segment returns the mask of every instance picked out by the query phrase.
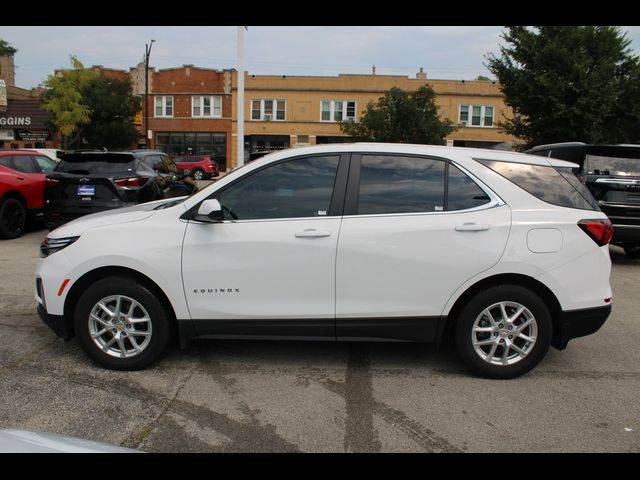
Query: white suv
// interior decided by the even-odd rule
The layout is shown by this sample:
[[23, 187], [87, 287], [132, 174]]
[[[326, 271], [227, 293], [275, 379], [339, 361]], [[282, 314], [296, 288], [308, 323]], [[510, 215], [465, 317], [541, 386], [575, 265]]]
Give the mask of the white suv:
[[432, 342], [453, 338], [463, 361], [474, 375], [506, 379], [525, 373], [541, 361], [550, 345], [563, 350], [571, 338], [594, 333], [611, 313], [609, 241], [613, 232], [609, 221], [571, 170], [574, 164], [553, 159], [500, 151], [430, 146], [364, 143], [331, 145], [294, 149], [268, 155], [236, 170], [191, 197], [159, 201], [84, 217], [52, 231], [43, 243], [36, 273], [36, 298], [41, 318], [65, 340], [75, 335], [90, 357], [108, 369], [141, 369], [158, 359], [176, 334], [185, 348], [193, 338], [226, 338], [361, 341], [409, 341]]

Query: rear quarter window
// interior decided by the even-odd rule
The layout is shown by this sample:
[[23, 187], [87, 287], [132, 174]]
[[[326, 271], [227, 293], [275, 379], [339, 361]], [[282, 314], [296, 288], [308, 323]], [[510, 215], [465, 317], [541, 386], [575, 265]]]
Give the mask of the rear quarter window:
[[543, 166], [486, 159], [474, 159], [504, 177], [537, 198], [547, 203], [570, 208], [599, 211], [598, 204], [586, 187], [577, 178], [570, 168], [555, 168], [551, 166]]

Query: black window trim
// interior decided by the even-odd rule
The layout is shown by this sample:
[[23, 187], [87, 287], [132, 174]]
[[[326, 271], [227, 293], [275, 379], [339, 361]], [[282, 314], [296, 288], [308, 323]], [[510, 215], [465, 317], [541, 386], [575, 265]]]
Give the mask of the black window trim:
[[184, 220], [192, 220], [192, 216], [196, 213], [203, 201], [211, 199], [216, 199], [225, 191], [240, 181], [245, 179], [265, 169], [285, 162], [308, 158], [338, 156], [339, 158], [328, 215], [317, 217], [291, 217], [256, 219], [232, 220], [224, 220], [222, 224], [233, 223], [264, 222], [312, 220], [342, 217], [345, 204], [345, 197], [350, 170], [349, 167], [352, 162], [350, 152], [323, 152], [325, 153], [303, 154], [285, 158], [271, 162], [243, 175], [217, 190], [185, 212], [180, 218]]
[[[349, 174], [343, 215], [351, 217], [375, 217], [429, 215], [455, 214], [479, 211], [504, 205], [507, 203], [490, 188], [485, 183], [463, 166], [451, 159], [437, 156], [398, 152], [367, 151], [361, 152], [353, 153]], [[445, 173], [443, 211], [436, 211], [392, 213], [362, 214], [358, 214], [358, 206], [360, 182], [360, 178], [361, 160], [363, 155], [380, 156], [397, 156], [422, 158], [441, 161], [445, 162]], [[449, 164], [452, 164], [474, 181], [479, 188], [489, 197], [489, 202], [479, 206], [461, 210], [447, 211]]]

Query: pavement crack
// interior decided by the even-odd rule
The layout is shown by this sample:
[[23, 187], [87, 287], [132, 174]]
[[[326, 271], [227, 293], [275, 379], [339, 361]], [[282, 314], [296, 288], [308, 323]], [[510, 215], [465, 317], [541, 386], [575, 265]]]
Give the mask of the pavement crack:
[[157, 427], [162, 419], [170, 409], [172, 405], [176, 400], [178, 396], [187, 383], [191, 380], [197, 369], [197, 363], [187, 377], [176, 390], [175, 394], [170, 398], [168, 400], [162, 408], [158, 416], [147, 425], [140, 430], [132, 434], [123, 442], [122, 446], [129, 448], [141, 449], [139, 448]]

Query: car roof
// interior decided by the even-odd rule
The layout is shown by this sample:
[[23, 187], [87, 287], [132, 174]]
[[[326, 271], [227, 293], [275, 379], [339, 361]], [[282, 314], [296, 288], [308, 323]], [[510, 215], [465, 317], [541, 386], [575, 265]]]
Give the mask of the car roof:
[[0, 155], [23, 155], [36, 154], [40, 154], [37, 151], [28, 149], [22, 149], [18, 150], [0, 150]]
[[341, 143], [317, 145], [279, 150], [255, 160], [267, 163], [294, 155], [353, 152], [354, 153], [387, 153], [441, 156], [448, 159], [454, 160], [462, 158], [469, 158], [530, 164], [544, 166], [567, 167], [573, 168], [579, 166], [574, 163], [552, 158], [536, 156], [524, 153], [506, 151], [502, 150], [444, 146], [438, 145], [358, 142], [357, 142], [355, 143]]

